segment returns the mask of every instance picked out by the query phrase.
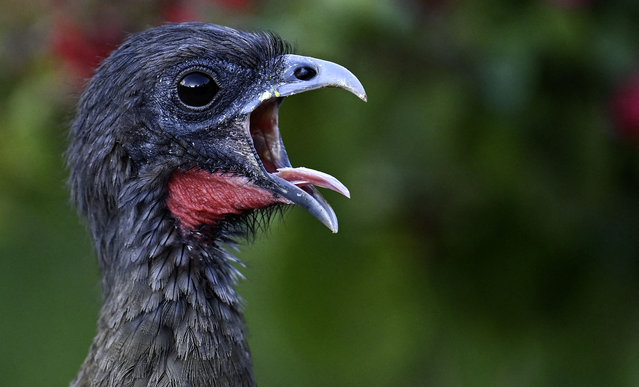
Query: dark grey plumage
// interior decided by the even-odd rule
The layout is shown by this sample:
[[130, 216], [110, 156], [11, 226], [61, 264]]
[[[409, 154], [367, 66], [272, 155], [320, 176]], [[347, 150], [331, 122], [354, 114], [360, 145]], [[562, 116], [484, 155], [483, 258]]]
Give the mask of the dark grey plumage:
[[[319, 197], [312, 187], [298, 188], [281, 181], [266, 170], [246, 130], [248, 117], [264, 92], [292, 82], [285, 69], [289, 46], [272, 34], [238, 32], [228, 28], [197, 23], [186, 23], [158, 27], [133, 36], [105, 61], [89, 84], [79, 104], [77, 116], [72, 126], [68, 160], [72, 198], [81, 214], [86, 217], [95, 243], [103, 280], [103, 306], [100, 313], [97, 334], [73, 386], [250, 386], [255, 384], [239, 296], [233, 287], [240, 274], [234, 266], [238, 261], [220, 245], [231, 242], [250, 226], [250, 211], [230, 215], [220, 222], [186, 228], [167, 206], [167, 185], [174, 171], [197, 169], [246, 178], [251, 184], [273, 193], [274, 198], [296, 189], [303, 193], [305, 207], [319, 208]], [[176, 82], [184, 72], [202, 68], [211, 73], [219, 87], [215, 100], [205, 108], [192, 108], [180, 103], [175, 91]], [[335, 85], [326, 82], [313, 88]]]

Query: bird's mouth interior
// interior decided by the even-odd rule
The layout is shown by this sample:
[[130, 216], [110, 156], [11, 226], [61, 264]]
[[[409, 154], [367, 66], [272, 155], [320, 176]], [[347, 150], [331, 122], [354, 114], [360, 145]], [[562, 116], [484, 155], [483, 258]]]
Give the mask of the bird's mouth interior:
[[329, 174], [308, 168], [302, 167], [293, 168], [290, 162], [283, 143], [278, 124], [279, 118], [279, 107], [284, 97], [269, 99], [262, 103], [251, 113], [249, 129], [255, 150], [264, 169], [269, 175], [278, 177], [300, 188], [317, 200], [321, 197], [314, 186], [330, 189], [350, 198], [349, 190], [337, 179]]
[[264, 168], [269, 173], [276, 173], [278, 168], [291, 167], [287, 157], [283, 157], [284, 150], [279, 131], [278, 122], [278, 118], [279, 106], [284, 98], [274, 98], [266, 101], [259, 105], [250, 115], [250, 133], [255, 149]]

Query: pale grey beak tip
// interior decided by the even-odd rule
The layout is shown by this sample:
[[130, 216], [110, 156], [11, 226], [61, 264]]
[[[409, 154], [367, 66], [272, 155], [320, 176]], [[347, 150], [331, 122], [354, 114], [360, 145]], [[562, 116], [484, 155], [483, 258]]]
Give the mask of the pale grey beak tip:
[[367, 102], [367, 95], [363, 86], [354, 74], [344, 67], [335, 63], [315, 58], [289, 54], [291, 55], [285, 55], [284, 60], [283, 82], [278, 91], [281, 96], [286, 96], [296, 94], [310, 90], [328, 87], [340, 88], [348, 91], [354, 94], [363, 101]]

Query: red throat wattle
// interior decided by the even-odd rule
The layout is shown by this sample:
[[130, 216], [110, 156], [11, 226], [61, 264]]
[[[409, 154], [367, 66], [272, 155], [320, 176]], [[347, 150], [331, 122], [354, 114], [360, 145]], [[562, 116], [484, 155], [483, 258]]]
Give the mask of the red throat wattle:
[[192, 169], [187, 171], [176, 170], [171, 177], [168, 184], [169, 193], [167, 203], [169, 209], [175, 217], [179, 219], [182, 226], [191, 229], [204, 225], [213, 225], [229, 214], [239, 214], [248, 210], [264, 208], [274, 204], [291, 204], [291, 202], [251, 183], [249, 178], [219, 173], [212, 173], [199, 169]]

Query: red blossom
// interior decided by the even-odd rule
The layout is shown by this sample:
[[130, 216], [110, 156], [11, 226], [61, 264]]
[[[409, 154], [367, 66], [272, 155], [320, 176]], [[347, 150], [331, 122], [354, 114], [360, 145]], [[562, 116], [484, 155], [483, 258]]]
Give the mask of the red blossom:
[[190, 2], [171, 1], [162, 9], [162, 13], [161, 17], [164, 21], [171, 22], [179, 22], [196, 21], [200, 20], [196, 12], [192, 7]]
[[628, 83], [624, 84], [614, 95], [612, 105], [612, 112], [617, 131], [623, 138], [634, 140], [639, 140], [639, 74], [635, 74]]
[[64, 62], [77, 77], [83, 79], [90, 77], [101, 62], [121, 42], [124, 37], [122, 30], [116, 25], [108, 25], [105, 23], [94, 30], [89, 30], [69, 20], [64, 19], [60, 19], [55, 23], [50, 36], [52, 49], [53, 53], [64, 61]]
[[158, 24], [165, 22], [201, 21], [198, 11], [203, 2], [215, 3], [220, 6], [238, 11], [245, 11], [253, 6], [254, 0], [164, 0], [132, 8], [126, 8], [118, 6], [119, 2], [113, 3], [100, 3], [93, 8], [84, 9], [74, 2], [58, 0], [54, 3], [61, 12], [55, 17], [53, 27], [50, 34], [51, 49], [55, 56], [61, 59], [64, 63], [78, 79], [86, 79], [92, 76], [94, 71], [105, 58], [122, 42], [127, 32], [139, 30], [140, 26]]

